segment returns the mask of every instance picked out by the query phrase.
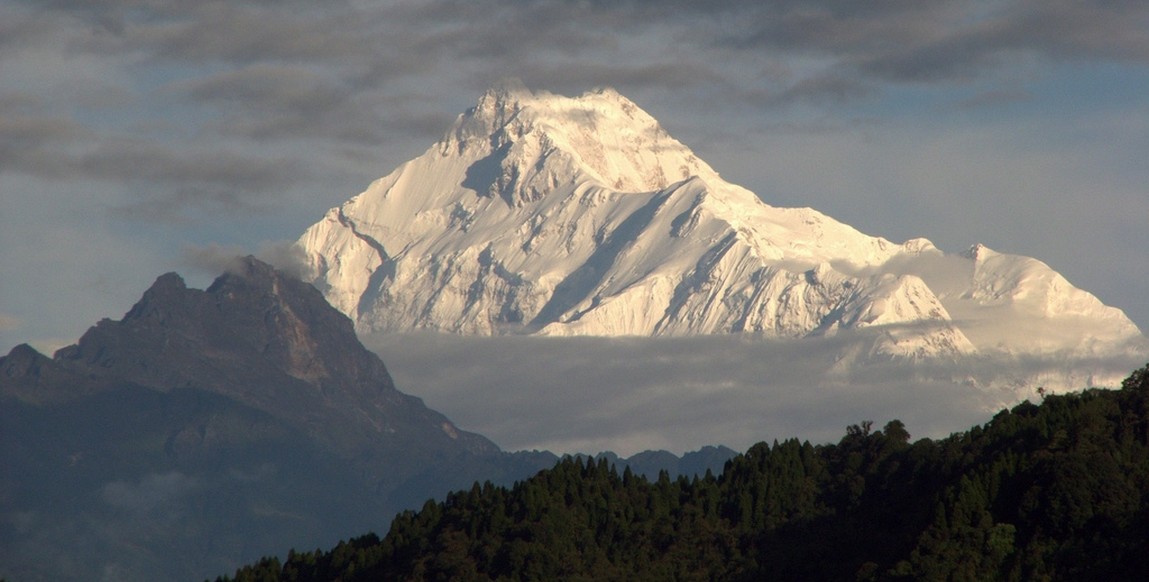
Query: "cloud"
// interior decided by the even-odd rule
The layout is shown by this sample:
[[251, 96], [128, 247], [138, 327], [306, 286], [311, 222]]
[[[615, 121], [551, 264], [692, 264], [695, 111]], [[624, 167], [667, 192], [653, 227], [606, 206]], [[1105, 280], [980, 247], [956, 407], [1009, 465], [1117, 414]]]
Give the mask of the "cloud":
[[185, 246], [182, 253], [183, 265], [187, 267], [207, 274], [213, 277], [236, 269], [241, 258], [250, 254], [289, 275], [300, 279], [306, 268], [306, 262], [301, 248], [296, 245], [294, 241], [268, 241], [261, 243], [255, 251], [232, 245], [211, 244], [204, 246]]
[[1033, 50], [1055, 58], [1100, 59], [1149, 63], [1149, 7], [1143, 3], [1123, 1], [1086, 4], [1069, 0], [1025, 0], [1014, 4], [1006, 16], [995, 22], [992, 37], [997, 45], [1004, 47]]
[[[822, 65], [791, 80], [793, 84], [824, 84], [835, 77], [840, 86], [863, 86], [875, 81], [929, 81], [967, 79], [1031, 54], [1050, 59], [1094, 59], [1143, 63], [1149, 60], [1149, 33], [1143, 25], [1149, 9], [1134, 1], [1087, 5], [1066, 1], [852, 2], [817, 0], [735, 1], [703, 4], [688, 2], [559, 2], [539, 0], [521, 2], [440, 0], [420, 3], [376, 4], [334, 1], [319, 8], [299, 2], [289, 11], [279, 4], [255, 1], [222, 3], [102, 2], [96, 10], [86, 3], [57, 2], [47, 5], [54, 11], [96, 21], [113, 34], [89, 34], [78, 46], [93, 53], [135, 55], [146, 63], [227, 64], [238, 67], [321, 66], [354, 90], [383, 90], [387, 82], [406, 77], [428, 78], [453, 69], [470, 69], [484, 80], [533, 70], [539, 79], [547, 66], [586, 78], [605, 63], [619, 63], [617, 70], [650, 71], [627, 81], [632, 83], [671, 82], [704, 86], [718, 75], [745, 86], [747, 66], [770, 56], [822, 59]], [[260, 93], [261, 101], [283, 89], [278, 79]], [[691, 80], [682, 71], [710, 71]], [[591, 85], [615, 82], [601, 79]]]
[[153, 220], [176, 221], [188, 218], [189, 214], [247, 211], [264, 207], [288, 186], [304, 178], [308, 166], [288, 157], [266, 157], [231, 148], [199, 149], [168, 145], [137, 139], [99, 139], [67, 122], [31, 119], [16, 119], [0, 122], [0, 154], [12, 152], [0, 165], [0, 169], [57, 181], [101, 181], [123, 184], [121, 192], [126, 199], [110, 206], [125, 216]]
[[266, 64], [257, 64], [207, 77], [181, 82], [170, 87], [168, 91], [214, 107], [221, 115], [214, 124], [222, 134], [244, 137], [263, 142], [288, 139], [301, 140], [328, 139], [351, 144], [374, 145], [384, 140], [386, 124], [364, 124], [362, 120], [375, 118], [376, 96], [360, 94], [343, 79], [321, 74], [309, 68]]
[[[501, 1], [397, 3], [334, 2], [318, 7], [299, 1], [289, 11], [278, 3], [258, 1], [185, 3], [106, 0], [96, 2], [19, 3], [6, 9], [8, 21], [35, 24], [41, 35], [7, 37], [23, 77], [35, 74], [35, 62], [59, 63], [47, 70], [95, 70], [107, 104], [96, 106], [69, 99], [36, 114], [0, 115], [0, 169], [54, 179], [124, 181], [130, 200], [116, 207], [126, 216], [170, 222], [273, 207], [274, 194], [323, 172], [349, 150], [396, 140], [436, 138], [457, 110], [442, 104], [467, 103], [449, 95], [463, 85], [475, 93], [502, 76], [515, 75], [536, 86], [570, 93], [604, 85], [618, 85], [625, 93], [699, 110], [741, 103], [753, 107], [804, 104], [833, 107], [881, 96], [891, 82], [952, 80], [980, 76], [1032, 54], [1051, 59], [1087, 58], [1142, 62], [1149, 45], [1144, 27], [1137, 26], [1148, 10], [1137, 3], [1116, 3], [1085, 9], [1066, 2], [845, 2], [822, 0], [715, 3]], [[113, 130], [93, 119], [130, 115], [129, 109], [157, 116], [148, 122], [168, 126], [158, 132], [123, 125]], [[67, 77], [46, 81], [36, 97], [66, 95]], [[0, 88], [0, 109], [18, 93]], [[991, 84], [982, 94], [1002, 94]]]
[[734, 49], [767, 48], [829, 57], [865, 76], [895, 81], [932, 81], [962, 79], [981, 74], [1005, 62], [1029, 53], [1050, 59], [1100, 59], [1146, 63], [1149, 59], [1149, 33], [1144, 25], [1149, 15], [1149, 8], [1138, 2], [1119, 2], [1089, 5], [1066, 1], [962, 2], [851, 2], [813, 0], [788, 2], [737, 3], [743, 25], [717, 41]]
[[872, 87], [855, 79], [834, 74], [809, 77], [797, 82], [769, 100], [775, 103], [784, 104], [788, 103], [826, 101], [833, 103], [842, 103], [857, 100], [871, 95], [875, 92]]
[[151, 136], [131, 134], [121, 131], [114, 134], [80, 123], [72, 116], [45, 109], [35, 96], [18, 90], [6, 92], [0, 90], [0, 171], [56, 181], [99, 181], [126, 185], [120, 190], [129, 199], [118, 205], [121, 212], [149, 218], [173, 219], [195, 209], [222, 209], [230, 212], [258, 207], [271, 195], [305, 178], [308, 165], [293, 157], [256, 154], [235, 145], [207, 145], [184, 141], [158, 140]]
[[209, 244], [205, 246], [185, 246], [182, 253], [182, 265], [194, 270], [203, 272], [211, 276], [217, 276], [225, 272], [235, 270], [240, 263], [240, 259], [250, 253], [241, 247], [215, 244]]
[[262, 243], [256, 253], [257, 258], [270, 264], [280, 271], [298, 278], [302, 278], [309, 268], [302, 250], [294, 241], [275, 241]]
[[41, 175], [53, 171], [48, 167], [48, 159], [57, 154], [62, 145], [75, 140], [90, 136], [90, 132], [78, 125], [65, 119], [22, 114], [19, 110], [24, 108], [22, 101], [18, 96], [11, 96], [6, 100], [0, 101], [0, 171], [14, 171]]
[[54, 23], [28, 6], [21, 6], [17, 3], [6, 3], [0, 6], [0, 48], [6, 49], [1, 54], [8, 54], [15, 51], [24, 49], [30, 44], [41, 38], [54, 32]]
[[249, 155], [239, 151], [215, 150], [177, 152], [167, 148], [158, 148], [155, 144], [126, 141], [106, 145], [67, 164], [61, 172], [78, 174], [82, 177], [113, 180], [134, 180], [138, 179], [170, 184], [205, 184], [228, 188], [270, 190], [284, 185], [300, 177], [300, 172], [290, 159], [269, 159]]
[[[1017, 382], [1057, 380], [1067, 363], [1055, 357], [1005, 361], [988, 359], [911, 366], [889, 361], [846, 368], [837, 363], [852, 346], [848, 337], [787, 341], [721, 336], [690, 338], [469, 338], [429, 334], [368, 335], [363, 341], [383, 358], [401, 391], [414, 394], [467, 430], [480, 432], [507, 450], [540, 448], [560, 452], [593, 452], [609, 449], [624, 455], [647, 449], [666, 449], [679, 454], [709, 444], [724, 444], [741, 451], [757, 441], [797, 437], [815, 442], [837, 441], [847, 425], [869, 419], [881, 424], [897, 417], [917, 437], [940, 437], [987, 421], [997, 409], [1032, 395], [1039, 383], [1019, 389]], [[1139, 363], [1132, 360], [1075, 362], [1123, 377]], [[1087, 376], [1073, 380], [1088, 384]]]
[[[91, 34], [81, 48], [95, 52], [146, 51], [143, 56], [153, 59], [172, 59], [195, 62], [221, 61], [232, 62], [252, 62], [269, 58], [292, 59], [324, 59], [352, 52], [357, 39], [350, 34], [331, 35], [333, 27], [349, 24], [349, 20], [340, 20], [347, 12], [345, 3], [333, 3], [332, 10], [320, 10], [306, 3], [296, 2], [271, 3], [255, 1], [178, 3], [155, 0], [142, 2], [112, 1], [96, 7], [81, 2], [56, 2], [50, 6], [57, 11], [96, 25], [109, 34]], [[357, 27], [343, 27], [349, 34]]]
[[[59, 2], [49, 5], [57, 11], [99, 21], [116, 34], [88, 34], [78, 46], [95, 54], [135, 55], [155, 67], [177, 62], [181, 68], [218, 64], [207, 77], [188, 71], [198, 99], [271, 106], [302, 123], [308, 112], [323, 111], [325, 116], [358, 107], [365, 93], [394, 93], [394, 81], [468, 75], [476, 90], [509, 73], [557, 90], [612, 84], [627, 87], [709, 87], [765, 88], [790, 100], [869, 97], [877, 82], [942, 81], [975, 77], [1032, 54], [1054, 60], [1083, 58], [1143, 63], [1149, 58], [1149, 35], [1141, 25], [1148, 10], [1133, 2], [1081, 7], [1069, 2], [844, 2], [828, 0], [700, 3], [680, 2], [521, 2], [440, 0], [431, 2], [372, 5], [352, 2], [326, 3], [321, 9], [302, 3], [291, 11], [264, 1], [175, 4], [160, 2], [105, 2], [99, 11], [80, 3]], [[770, 58], [804, 59], [819, 63], [779, 85], [777, 79], [756, 79], [745, 74]], [[366, 141], [345, 122], [328, 125], [316, 121], [306, 126], [335, 134]], [[257, 124], [244, 130], [256, 136], [275, 136], [278, 125]]]
[[110, 506], [140, 513], [146, 513], [160, 508], [167, 504], [173, 503], [182, 497], [197, 490], [200, 485], [197, 479], [187, 476], [177, 470], [166, 473], [145, 475], [139, 482], [134, 482], [119, 480], [106, 483], [100, 490], [101, 499]]

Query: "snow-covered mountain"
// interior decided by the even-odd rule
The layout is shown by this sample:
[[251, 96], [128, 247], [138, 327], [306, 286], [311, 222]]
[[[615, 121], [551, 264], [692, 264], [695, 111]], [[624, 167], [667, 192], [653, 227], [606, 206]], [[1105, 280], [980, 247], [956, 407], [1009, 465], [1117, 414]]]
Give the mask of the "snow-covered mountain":
[[790, 338], [831, 335], [843, 330], [864, 330], [874, 338], [868, 355], [924, 358], [988, 353], [1101, 355], [1145, 345], [1142, 334], [1124, 314], [1074, 286], [1039, 260], [996, 252], [977, 244], [964, 254], [945, 254], [924, 238], [898, 243], [867, 235], [810, 208], [773, 208], [747, 189], [728, 183], [630, 100], [607, 88], [571, 98], [511, 86], [484, 93], [476, 106], [460, 116], [440, 141], [325, 216], [300, 237], [313, 283], [364, 332], [426, 330], [468, 334], [647, 336], [738, 333]]

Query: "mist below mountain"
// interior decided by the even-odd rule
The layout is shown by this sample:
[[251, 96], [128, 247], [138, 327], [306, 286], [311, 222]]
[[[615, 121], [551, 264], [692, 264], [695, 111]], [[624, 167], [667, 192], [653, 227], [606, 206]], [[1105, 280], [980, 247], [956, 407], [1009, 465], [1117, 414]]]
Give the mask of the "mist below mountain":
[[540, 448], [560, 452], [612, 450], [624, 455], [648, 449], [693, 450], [703, 443], [721, 443], [740, 450], [758, 441], [801, 435], [812, 442], [828, 442], [840, 436], [845, 427], [863, 420], [902, 419], [917, 437], [942, 437], [986, 420], [995, 412], [1023, 400], [1040, 401], [1043, 377], [1056, 382], [1071, 378], [1077, 389], [1100, 384], [1096, 378], [1126, 375], [1145, 362], [1129, 356], [1085, 360], [1059, 357], [977, 358], [912, 363], [903, 360], [869, 361], [866, 366], [836, 365], [855, 341], [847, 333], [831, 338], [788, 340], [718, 336], [683, 338], [594, 338], [466, 337], [447, 334], [362, 334], [364, 345], [382, 355], [398, 384], [465, 428], [483, 434], [509, 450]]

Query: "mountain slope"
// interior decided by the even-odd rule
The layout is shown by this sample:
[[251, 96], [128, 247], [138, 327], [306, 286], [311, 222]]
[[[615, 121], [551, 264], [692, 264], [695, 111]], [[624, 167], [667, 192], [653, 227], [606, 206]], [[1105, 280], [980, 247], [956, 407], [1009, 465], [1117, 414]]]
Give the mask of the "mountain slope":
[[[991, 352], [1045, 354], [1063, 351], [1090, 354], [1144, 348], [1144, 337], [1124, 315], [1071, 285], [1037, 260], [983, 251], [947, 256], [923, 238], [900, 244], [863, 234], [812, 209], [770, 207], [744, 188], [727, 183], [633, 103], [609, 89], [569, 98], [512, 87], [489, 91], [435, 145], [323, 217], [300, 237], [311, 279], [333, 305], [351, 317], [360, 331], [430, 330], [466, 334], [509, 334], [641, 336], [743, 333], [792, 338], [862, 329], [875, 332], [871, 355], [923, 358]], [[1038, 343], [1025, 334], [1002, 332], [1039, 319], [1073, 332], [1047, 335]], [[1045, 298], [1036, 312], [1031, 298]]]

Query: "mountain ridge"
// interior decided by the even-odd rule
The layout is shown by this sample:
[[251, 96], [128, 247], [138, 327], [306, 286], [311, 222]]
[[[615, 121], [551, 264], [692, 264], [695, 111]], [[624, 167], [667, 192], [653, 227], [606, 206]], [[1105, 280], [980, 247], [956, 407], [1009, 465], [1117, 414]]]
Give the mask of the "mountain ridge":
[[[635, 104], [609, 88], [571, 98], [514, 87], [489, 90], [432, 147], [326, 215], [299, 238], [309, 279], [364, 332], [425, 330], [478, 335], [508, 334], [642, 336], [736, 333], [792, 338], [832, 334], [847, 328], [877, 331], [869, 356], [917, 359], [950, 358], [982, 353], [1020, 355], [1064, 352], [1087, 356], [1149, 349], [1149, 342], [1124, 314], [1077, 288], [1036, 259], [994, 252], [978, 244], [963, 254], [945, 254], [924, 238], [899, 244], [866, 235], [811, 208], [772, 208], [747, 189], [728, 183]], [[1070, 326], [1035, 343], [1010, 330], [1017, 322], [1049, 332]], [[951, 268], [939, 277], [939, 264]]]
[[[95, 381], [129, 382], [163, 392], [187, 386], [216, 392], [259, 409], [266, 410], [308, 432], [336, 443], [345, 438], [371, 439], [395, 433], [394, 424], [414, 417], [438, 428], [441, 438], [432, 437], [435, 430], [417, 440], [428, 442], [444, 438], [456, 441], [472, 452], [489, 453], [499, 450], [492, 442], [458, 429], [442, 415], [427, 414], [420, 399], [398, 392], [381, 360], [359, 343], [349, 319], [331, 308], [313, 287], [249, 256], [239, 260], [205, 290], [190, 289], [177, 273], [162, 274], [120, 321], [105, 319], [87, 331], [76, 344], [58, 350], [51, 361], [67, 370]], [[321, 423], [315, 419], [319, 410], [334, 415], [340, 421]]]

